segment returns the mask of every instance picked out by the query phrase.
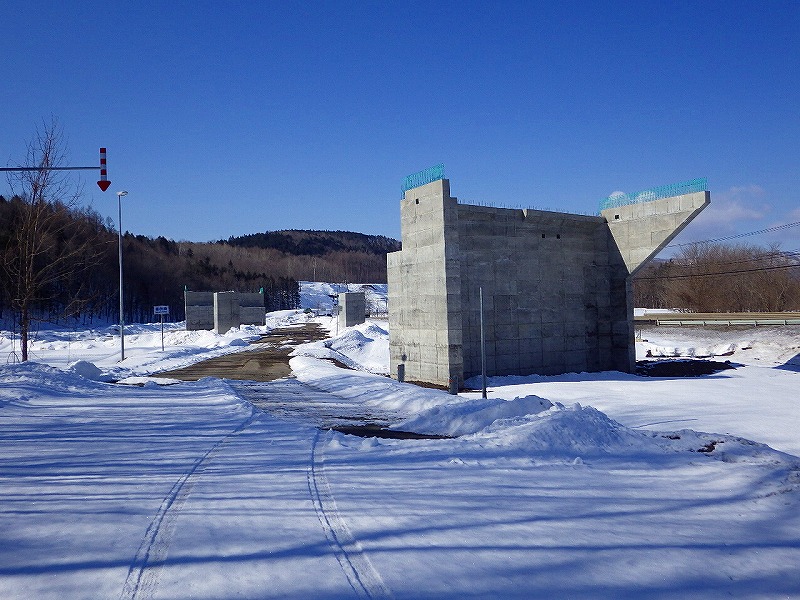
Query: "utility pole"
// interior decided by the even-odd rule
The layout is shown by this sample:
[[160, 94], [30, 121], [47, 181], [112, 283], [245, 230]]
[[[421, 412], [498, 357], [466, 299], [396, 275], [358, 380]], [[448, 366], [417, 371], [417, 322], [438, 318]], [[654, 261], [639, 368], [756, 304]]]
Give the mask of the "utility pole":
[[484, 330], [484, 319], [483, 296], [483, 290], [480, 286], [479, 291], [480, 328], [481, 358], [482, 388], [482, 398], [487, 399], [486, 369], [485, 335]]

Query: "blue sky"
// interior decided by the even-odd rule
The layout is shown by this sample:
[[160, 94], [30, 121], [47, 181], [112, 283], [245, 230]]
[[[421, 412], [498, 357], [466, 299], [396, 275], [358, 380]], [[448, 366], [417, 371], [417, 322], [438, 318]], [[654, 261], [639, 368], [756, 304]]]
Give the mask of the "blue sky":
[[[595, 214], [602, 197], [707, 176], [713, 205], [675, 241], [708, 239], [800, 221], [800, 1], [647, 2], [259, 2], [1, 2], [0, 164], [18, 163], [38, 123], [55, 116], [63, 127], [72, 164], [96, 164], [99, 146], [108, 147], [110, 190], [100, 193], [93, 172], [84, 172], [87, 205], [116, 220], [116, 191], [125, 189], [123, 227], [132, 233], [196, 241], [288, 228], [349, 230], [399, 237], [400, 184], [406, 175], [442, 162], [454, 195], [464, 202]], [[800, 226], [740, 240], [758, 245], [780, 240], [783, 250], [800, 249]]]

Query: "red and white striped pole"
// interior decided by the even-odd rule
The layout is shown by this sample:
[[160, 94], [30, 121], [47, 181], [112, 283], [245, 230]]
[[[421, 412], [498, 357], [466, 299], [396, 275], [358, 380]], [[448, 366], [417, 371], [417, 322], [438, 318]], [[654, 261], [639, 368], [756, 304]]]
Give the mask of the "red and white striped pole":
[[97, 183], [102, 191], [106, 191], [109, 187], [111, 183], [107, 177], [107, 169], [106, 148], [102, 147], [100, 150], [100, 179]]

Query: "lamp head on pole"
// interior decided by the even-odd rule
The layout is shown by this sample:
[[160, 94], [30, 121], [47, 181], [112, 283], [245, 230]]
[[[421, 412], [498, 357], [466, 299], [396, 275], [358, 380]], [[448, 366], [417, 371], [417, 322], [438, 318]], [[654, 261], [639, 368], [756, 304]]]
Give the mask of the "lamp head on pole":
[[120, 191], [118, 192], [117, 193], [118, 197], [120, 197], [128, 195], [128, 192], [126, 191]]

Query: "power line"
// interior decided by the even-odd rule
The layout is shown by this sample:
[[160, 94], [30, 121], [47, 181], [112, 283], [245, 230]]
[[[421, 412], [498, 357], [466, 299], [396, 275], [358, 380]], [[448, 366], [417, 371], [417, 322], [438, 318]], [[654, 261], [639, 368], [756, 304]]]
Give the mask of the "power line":
[[0, 167], [0, 172], [19, 172], [42, 171], [53, 171], [76, 170], [99, 170], [101, 167], [94, 166], [68, 167], [46, 166], [39, 167]]
[[654, 280], [665, 279], [675, 279], [701, 277], [740, 274], [785, 269], [796, 268], [800, 269], [800, 264], [792, 264], [788, 265], [784, 265], [738, 270], [707, 273], [666, 274], [657, 276], [645, 277], [634, 277], [638, 281]]
[[[794, 250], [792, 251], [780, 251], [767, 253], [754, 257], [735, 260], [714, 260], [704, 256], [702, 260], [704, 264], [719, 266], [720, 265], [730, 265], [757, 262], [763, 262], [775, 258], [800, 259], [800, 250]], [[664, 263], [676, 268], [692, 268], [698, 266], [694, 264], [675, 262], [671, 259], [668, 263]], [[676, 260], [688, 260], [685, 256]]]
[[751, 232], [736, 234], [729, 236], [714, 239], [676, 244], [671, 244], [666, 247], [681, 247], [707, 243], [714, 243], [734, 239], [778, 231], [794, 227], [800, 225], [800, 221], [798, 221]]

